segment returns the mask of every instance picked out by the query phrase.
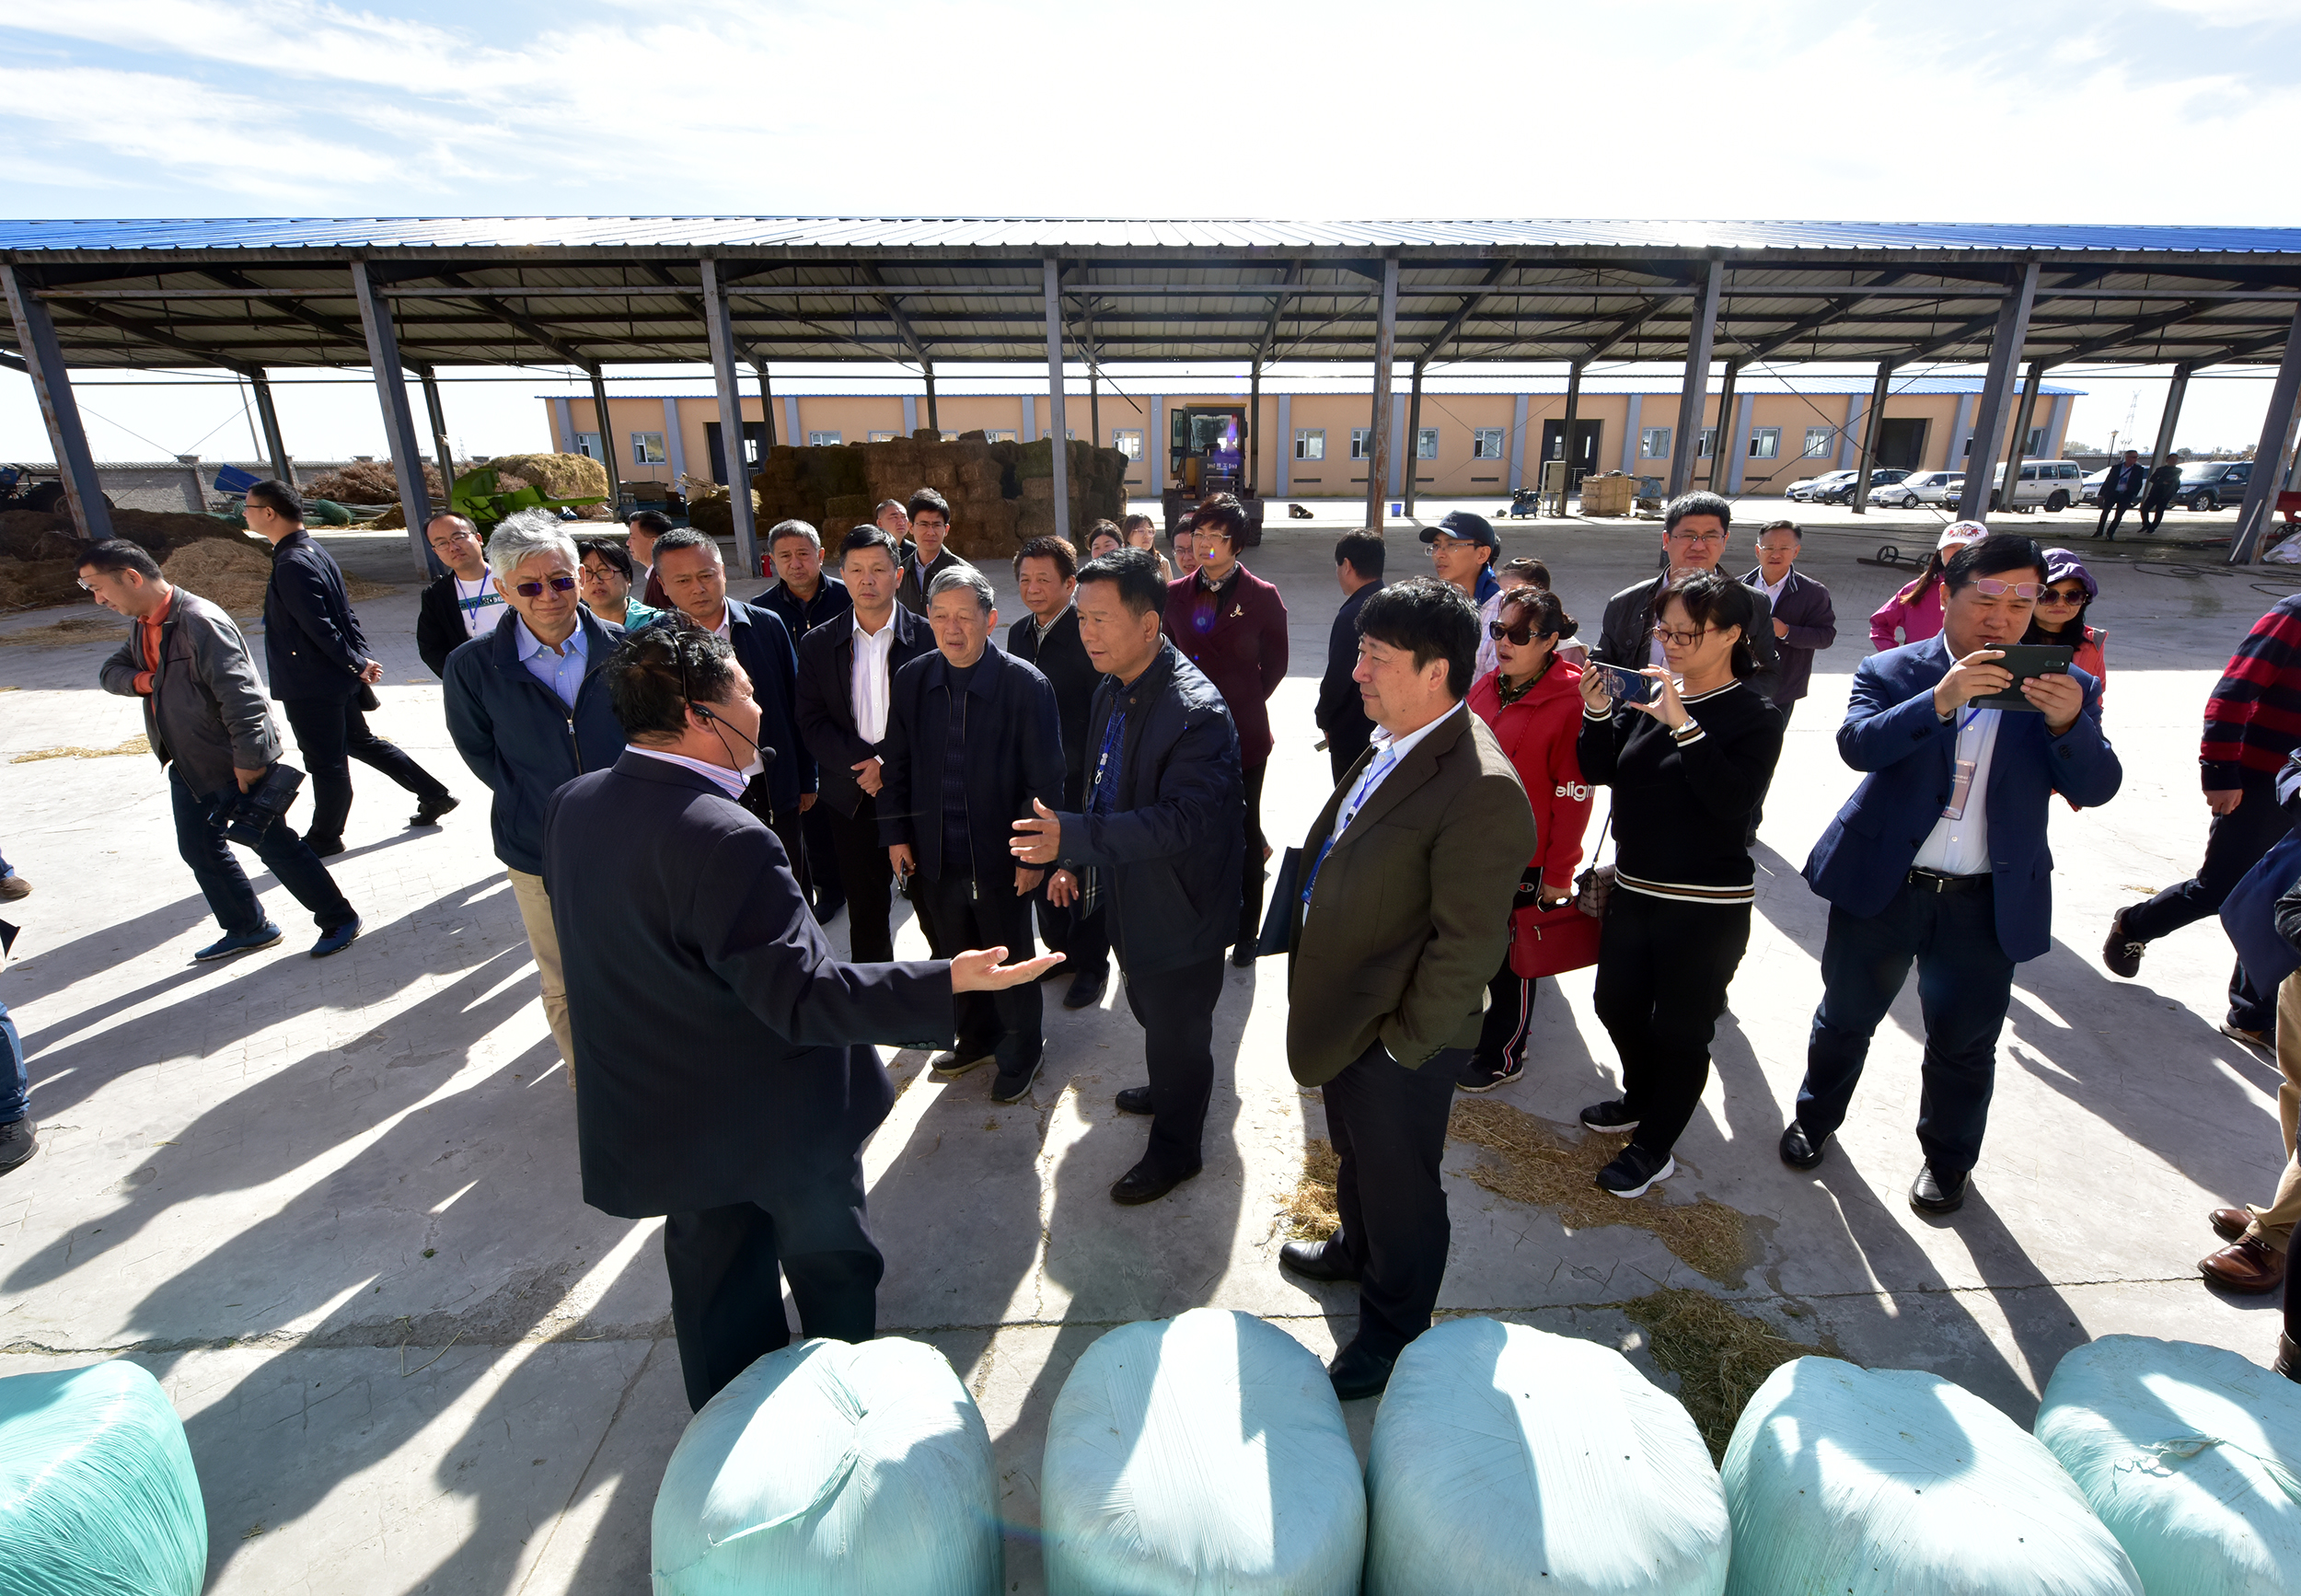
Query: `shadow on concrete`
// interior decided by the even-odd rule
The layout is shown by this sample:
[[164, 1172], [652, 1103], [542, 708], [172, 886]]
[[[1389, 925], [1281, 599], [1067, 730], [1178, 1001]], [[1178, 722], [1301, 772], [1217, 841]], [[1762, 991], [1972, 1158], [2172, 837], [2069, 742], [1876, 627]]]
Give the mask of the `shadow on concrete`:
[[125, 965], [204, 923], [214, 923], [203, 896], [196, 893], [157, 905], [128, 919], [104, 926], [51, 948], [20, 942], [27, 953], [8, 967], [9, 1002], [17, 1011], [89, 977], [92, 972]]

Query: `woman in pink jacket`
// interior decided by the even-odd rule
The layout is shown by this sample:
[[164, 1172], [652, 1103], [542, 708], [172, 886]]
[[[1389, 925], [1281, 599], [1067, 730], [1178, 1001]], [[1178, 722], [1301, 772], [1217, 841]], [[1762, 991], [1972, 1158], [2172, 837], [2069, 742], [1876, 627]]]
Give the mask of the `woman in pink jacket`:
[[[1534, 815], [1538, 850], [1524, 869], [1514, 908], [1538, 899], [1544, 908], [1570, 899], [1590, 804], [1590, 789], [1582, 780], [1576, 746], [1582, 717], [1579, 667], [1558, 655], [1559, 644], [1578, 629], [1555, 594], [1529, 586], [1506, 592], [1488, 630], [1497, 651], [1497, 667], [1473, 682], [1467, 704], [1491, 729], [1518, 772]], [[1512, 971], [1507, 954], [1489, 985], [1490, 999], [1478, 1043], [1457, 1081], [1462, 1091], [1486, 1092], [1521, 1076], [1536, 983]]]
[[1959, 521], [1945, 528], [1919, 577], [1892, 596], [1870, 619], [1870, 637], [1874, 649], [1879, 652], [1928, 639], [1942, 631], [1945, 590], [1944, 569], [1947, 561], [1959, 547], [1989, 535], [1986, 527], [1978, 522]]

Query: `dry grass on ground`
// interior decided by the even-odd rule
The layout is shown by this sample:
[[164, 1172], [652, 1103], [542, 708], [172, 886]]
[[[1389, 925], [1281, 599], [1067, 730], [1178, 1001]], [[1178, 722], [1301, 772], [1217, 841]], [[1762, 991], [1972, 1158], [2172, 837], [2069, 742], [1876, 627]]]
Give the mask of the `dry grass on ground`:
[[1655, 1193], [1626, 1202], [1593, 1185], [1593, 1175], [1619, 1152], [1623, 1143], [1612, 1136], [1562, 1134], [1548, 1122], [1502, 1103], [1482, 1100], [1457, 1103], [1449, 1124], [1449, 1136], [1480, 1146], [1497, 1157], [1479, 1162], [1465, 1172], [1474, 1182], [1506, 1198], [1555, 1210], [1569, 1231], [1625, 1224], [1651, 1232], [1679, 1258], [1706, 1277], [1729, 1283], [1737, 1281], [1749, 1262], [1746, 1215], [1706, 1197], [1690, 1203], [1666, 1203]]
[[0, 645], [40, 647], [73, 646], [94, 641], [118, 642], [125, 635], [126, 620], [110, 611], [98, 611], [34, 627], [22, 628], [0, 634]]
[[1646, 1331], [1655, 1365], [1680, 1379], [1679, 1398], [1692, 1415], [1715, 1460], [1720, 1460], [1745, 1404], [1777, 1366], [1823, 1349], [1789, 1341], [1763, 1322], [1695, 1289], [1665, 1289], [1621, 1305], [1625, 1315]]
[[28, 763], [57, 758], [95, 758], [150, 753], [150, 746], [145, 735], [137, 734], [114, 746], [101, 748], [84, 746], [66, 746], [33, 750], [13, 757], [10, 763]]
[[1288, 1223], [1289, 1238], [1304, 1240], [1324, 1240], [1340, 1227], [1335, 1200], [1339, 1160], [1330, 1142], [1324, 1139], [1311, 1139], [1303, 1151], [1303, 1172], [1293, 1191], [1281, 1199], [1280, 1209]]

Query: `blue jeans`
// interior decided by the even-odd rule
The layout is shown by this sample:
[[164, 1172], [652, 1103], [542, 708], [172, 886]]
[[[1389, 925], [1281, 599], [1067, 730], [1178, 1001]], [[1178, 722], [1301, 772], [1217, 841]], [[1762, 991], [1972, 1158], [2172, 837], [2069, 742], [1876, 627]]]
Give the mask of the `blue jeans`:
[[1798, 1097], [1798, 1119], [1816, 1144], [1841, 1126], [1864, 1067], [1871, 1038], [1916, 963], [1925, 1034], [1918, 1138], [1926, 1160], [1939, 1174], [1965, 1174], [1977, 1161], [1994, 1087], [1995, 1048], [2009, 1002], [2014, 962], [2002, 952], [1995, 931], [1994, 893], [1989, 886], [1944, 892], [1905, 883], [1879, 915], [1862, 919], [1832, 907], [1821, 963], [1825, 989], [1810, 1032], [1808, 1069]]
[[[225, 933], [252, 932], [267, 919], [251, 885], [223, 835], [222, 827], [209, 817], [210, 798], [193, 793], [177, 766], [170, 763], [169, 784], [179, 851]], [[324, 864], [284, 819], [273, 823], [254, 849], [261, 862], [306, 909], [313, 913], [323, 933], [351, 923], [359, 917], [333, 882]]]
[[28, 1112], [29, 1075], [19, 1035], [4, 1001], [0, 1001], [0, 1125], [22, 1119]]

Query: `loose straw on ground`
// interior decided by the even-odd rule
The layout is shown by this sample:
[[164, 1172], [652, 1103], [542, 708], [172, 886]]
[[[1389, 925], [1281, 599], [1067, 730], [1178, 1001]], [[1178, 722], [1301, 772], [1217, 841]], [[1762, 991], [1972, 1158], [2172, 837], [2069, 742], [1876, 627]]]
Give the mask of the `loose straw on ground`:
[[1670, 1288], [1622, 1304], [1624, 1314], [1646, 1330], [1655, 1365], [1680, 1379], [1678, 1396], [1694, 1418], [1714, 1458], [1719, 1461], [1745, 1404], [1777, 1366], [1823, 1349], [1789, 1341], [1766, 1324], [1698, 1290]]
[[114, 746], [101, 748], [84, 746], [65, 746], [35, 750], [15, 756], [10, 763], [28, 763], [57, 758], [96, 758], [150, 753], [149, 743], [145, 735], [137, 734]]

